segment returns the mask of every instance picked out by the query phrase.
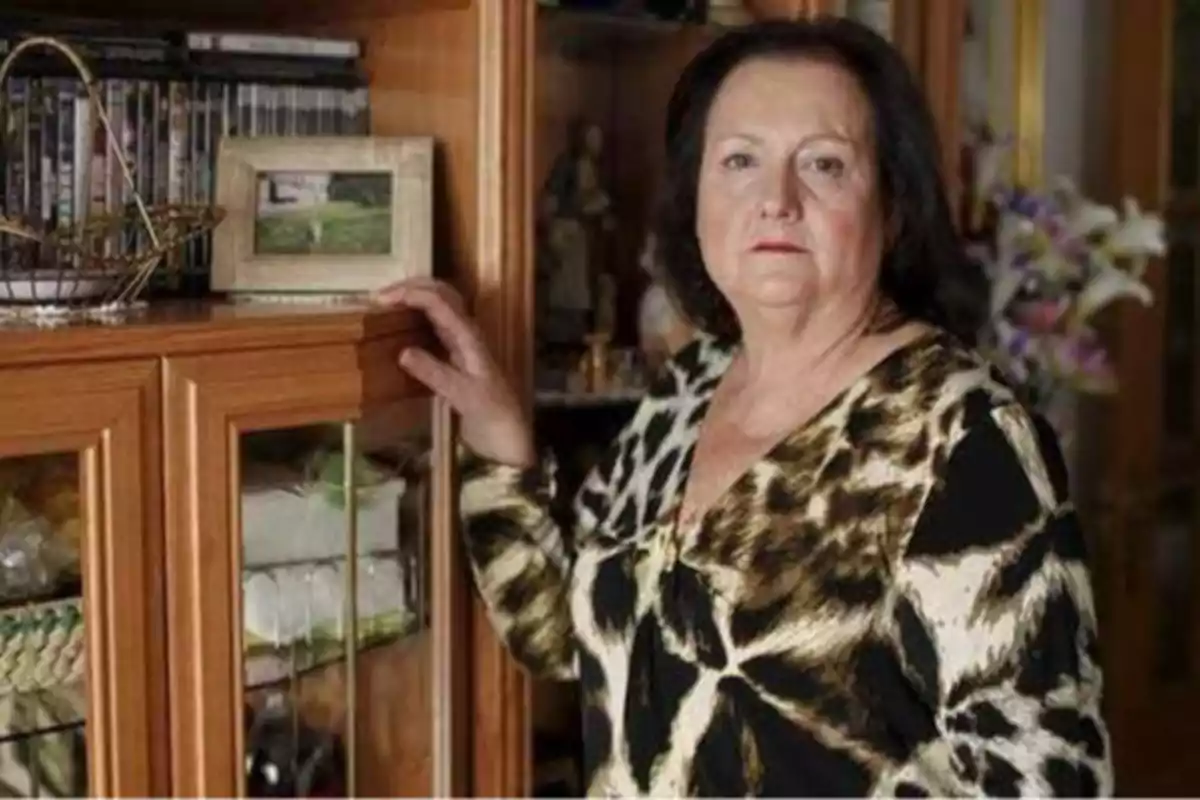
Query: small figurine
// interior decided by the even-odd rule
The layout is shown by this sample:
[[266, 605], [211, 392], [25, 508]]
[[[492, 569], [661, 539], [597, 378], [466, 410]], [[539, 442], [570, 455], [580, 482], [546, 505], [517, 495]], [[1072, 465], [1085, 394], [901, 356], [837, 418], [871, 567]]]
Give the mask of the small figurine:
[[615, 312], [611, 297], [615, 292], [607, 288], [603, 258], [603, 237], [615, 228], [611, 199], [602, 182], [603, 131], [595, 123], [579, 120], [573, 126], [567, 149], [557, 158], [544, 187], [539, 205], [538, 226], [538, 300], [539, 338], [544, 342], [577, 344], [599, 323], [610, 325]]

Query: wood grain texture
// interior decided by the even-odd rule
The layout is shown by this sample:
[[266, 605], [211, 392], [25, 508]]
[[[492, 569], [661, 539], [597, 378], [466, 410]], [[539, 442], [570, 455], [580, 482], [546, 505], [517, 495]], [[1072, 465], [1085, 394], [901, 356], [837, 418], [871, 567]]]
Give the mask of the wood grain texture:
[[318, 346], [330, 343], [377, 339], [403, 332], [420, 330], [425, 322], [417, 312], [361, 306], [333, 306], [271, 303], [248, 305], [219, 302], [165, 303], [150, 305], [145, 314], [118, 325], [86, 323], [51, 329], [5, 324], [0, 330], [0, 367], [71, 362], [99, 362], [108, 360], [247, 350], [267, 350], [280, 347]]
[[[532, 151], [534, 4], [511, 0], [503, 3], [475, 2], [479, 35], [477, 73], [481, 103], [479, 119], [480, 159], [476, 164], [477, 212], [481, 221], [477, 267], [474, 278], [474, 312], [501, 365], [529, 406], [532, 402], [533, 352], [533, 278], [531, 157]], [[478, 599], [472, 613], [472, 675], [474, 736], [471, 793], [478, 796], [528, 796], [532, 788], [528, 680], [497, 638]]]

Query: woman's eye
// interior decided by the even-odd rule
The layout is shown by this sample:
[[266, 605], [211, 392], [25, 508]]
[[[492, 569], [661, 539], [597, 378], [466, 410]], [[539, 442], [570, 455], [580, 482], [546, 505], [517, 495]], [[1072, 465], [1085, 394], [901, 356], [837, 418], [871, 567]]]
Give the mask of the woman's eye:
[[752, 157], [744, 153], [735, 153], [725, 157], [722, 161], [722, 166], [728, 169], [732, 169], [737, 170], [746, 168], [752, 165], [753, 161]]
[[830, 156], [821, 156], [813, 159], [809, 162], [811, 167], [820, 173], [832, 177], [839, 177], [844, 173], [845, 165], [842, 159]]

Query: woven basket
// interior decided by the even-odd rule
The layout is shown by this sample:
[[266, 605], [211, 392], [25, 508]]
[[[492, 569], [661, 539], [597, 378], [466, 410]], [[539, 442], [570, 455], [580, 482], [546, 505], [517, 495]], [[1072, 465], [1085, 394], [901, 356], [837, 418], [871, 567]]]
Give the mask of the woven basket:
[[81, 597], [27, 604], [0, 611], [0, 696], [46, 689], [76, 683], [83, 679], [85, 667], [84, 620]]
[[[221, 210], [209, 205], [170, 205], [148, 206], [138, 191], [134, 175], [97, 90], [96, 80], [81, 57], [67, 44], [56, 38], [39, 36], [21, 40], [0, 64], [0, 87], [4, 86], [17, 60], [33, 48], [49, 48], [63, 55], [78, 73], [84, 85], [91, 110], [89, 143], [100, 125], [103, 129], [109, 155], [114, 159], [132, 199], [119, 213], [89, 215], [88, 208], [78, 209], [72, 224], [43, 230], [28, 220], [0, 214], [0, 309], [9, 312], [84, 309], [114, 311], [134, 305], [164, 257], [190, 239], [213, 229], [223, 217]], [[82, 175], [75, 176], [84, 186], [91, 187], [93, 149], [88, 147]], [[10, 129], [16, 112], [0, 97], [5, 132]], [[7, 134], [4, 143], [6, 151], [9, 143]]]

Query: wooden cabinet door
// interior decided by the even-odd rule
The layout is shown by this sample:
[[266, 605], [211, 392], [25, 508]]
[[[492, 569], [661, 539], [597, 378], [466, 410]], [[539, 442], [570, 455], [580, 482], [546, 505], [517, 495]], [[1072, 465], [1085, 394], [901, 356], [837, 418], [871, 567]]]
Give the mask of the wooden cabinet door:
[[20, 796], [156, 796], [169, 791], [166, 729], [163, 588], [156, 562], [162, 555], [160, 493], [154, 481], [159, 461], [159, 388], [157, 363], [153, 360], [93, 365], [0, 369], [0, 630], [0, 794]]
[[386, 339], [369, 344], [272, 350], [170, 359], [166, 368], [167, 518], [175, 792], [191, 796], [253, 795], [432, 796], [464, 793], [468, 766], [464, 723], [466, 574], [456, 563], [448, 415], [395, 367], [401, 341]]

